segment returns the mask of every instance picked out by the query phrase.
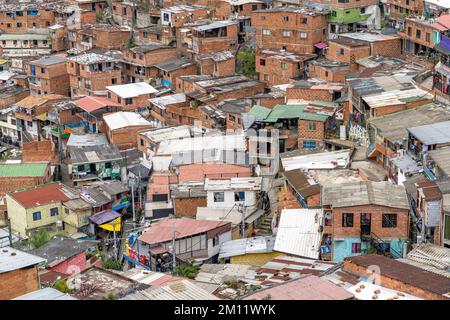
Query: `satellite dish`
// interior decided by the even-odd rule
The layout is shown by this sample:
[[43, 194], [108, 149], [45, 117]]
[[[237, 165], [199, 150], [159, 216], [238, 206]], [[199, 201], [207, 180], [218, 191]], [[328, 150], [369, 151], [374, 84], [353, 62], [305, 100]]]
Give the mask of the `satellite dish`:
[[324, 216], [326, 218], [324, 219], [330, 220], [332, 217], [332, 213], [330, 212], [326, 212]]

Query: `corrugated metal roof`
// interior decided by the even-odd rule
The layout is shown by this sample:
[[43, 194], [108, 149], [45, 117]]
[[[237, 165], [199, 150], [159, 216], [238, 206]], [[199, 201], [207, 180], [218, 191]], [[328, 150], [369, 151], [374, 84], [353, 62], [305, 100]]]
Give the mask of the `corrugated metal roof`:
[[407, 130], [424, 144], [427, 145], [442, 144], [450, 142], [450, 121], [445, 121], [443, 122], [439, 122], [410, 128]]
[[162, 286], [154, 287], [144, 290], [128, 295], [120, 300], [220, 300], [210, 293], [196, 285], [188, 280], [181, 280], [168, 283]]
[[239, 191], [250, 190], [257, 191], [261, 189], [262, 177], [240, 177], [242, 178], [219, 179], [212, 179], [206, 178], [204, 188], [207, 191], [214, 191], [235, 190], [241, 190]]
[[106, 89], [114, 93], [120, 97], [125, 99], [126, 98], [131, 98], [149, 94], [156, 93], [159, 91], [149, 84], [145, 82], [138, 82], [136, 83], [132, 83], [120, 85], [108, 86], [107, 85]]
[[11, 300], [79, 300], [67, 294], [61, 292], [55, 289], [49, 287], [42, 289], [38, 290], [19, 296]]
[[106, 124], [110, 130], [114, 130], [131, 126], [147, 126], [152, 127], [151, 123], [145, 119], [140, 115], [134, 112], [117, 112], [109, 114], [104, 116], [104, 120]]
[[337, 286], [330, 282], [322, 279], [314, 275], [309, 275], [298, 279], [263, 290], [244, 298], [244, 300], [261, 300], [270, 295], [271, 300], [345, 300], [353, 298], [353, 294], [342, 288]]
[[275, 237], [269, 236], [259, 236], [261, 237], [248, 238], [233, 240], [225, 242], [221, 245], [219, 254], [219, 258], [223, 258], [248, 254], [259, 253], [268, 253], [273, 251], [275, 241]]
[[4, 163], [0, 164], [0, 177], [41, 177], [45, 175], [47, 168], [49, 164], [48, 162], [34, 162], [32, 163]]
[[282, 166], [286, 171], [290, 171], [296, 169], [302, 169], [306, 170], [315, 169], [326, 169], [347, 168], [350, 160], [351, 149], [345, 149], [343, 150], [336, 151], [330, 152], [322, 152], [303, 155], [296, 156], [286, 157], [281, 158]]
[[366, 181], [355, 182], [331, 185], [323, 187], [322, 205], [329, 205], [335, 208], [342, 207], [348, 207], [364, 205], [376, 205], [396, 208], [409, 209], [409, 205], [405, 188], [399, 185], [394, 185], [385, 181], [380, 182]]
[[281, 215], [275, 243], [274, 250], [281, 252], [309, 258], [318, 259], [320, 251], [320, 244], [322, 236], [320, 229], [322, 221], [323, 213], [323, 209], [283, 209]]
[[0, 250], [0, 273], [10, 272], [19, 269], [24, 268], [42, 263], [46, 261], [46, 259], [9, 247], [5, 247]]

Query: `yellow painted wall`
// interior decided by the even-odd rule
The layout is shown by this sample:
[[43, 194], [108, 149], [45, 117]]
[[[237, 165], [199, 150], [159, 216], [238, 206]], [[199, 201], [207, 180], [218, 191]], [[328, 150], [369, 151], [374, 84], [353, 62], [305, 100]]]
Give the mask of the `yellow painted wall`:
[[26, 210], [16, 201], [9, 195], [6, 195], [7, 208], [8, 214], [8, 218], [10, 219], [11, 223], [11, 227], [14, 232], [19, 233], [21, 234], [19, 235], [25, 235], [27, 227]]
[[[232, 230], [232, 240], [241, 239], [240, 228], [242, 227], [238, 226], [235, 226]], [[254, 229], [253, 224], [249, 224], [245, 231], [246, 238], [247, 237], [251, 237]]]
[[278, 252], [272, 252], [270, 253], [264, 253], [248, 254], [237, 256], [231, 257], [231, 260], [230, 258], [232, 264], [238, 264], [256, 266], [261, 266], [265, 264], [271, 260], [279, 256], [285, 255], [285, 254]]

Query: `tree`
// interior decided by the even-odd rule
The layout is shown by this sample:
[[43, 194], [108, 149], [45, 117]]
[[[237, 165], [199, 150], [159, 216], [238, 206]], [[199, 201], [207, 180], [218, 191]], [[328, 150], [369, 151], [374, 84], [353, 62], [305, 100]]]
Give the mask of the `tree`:
[[47, 231], [43, 229], [41, 229], [38, 233], [34, 234], [30, 240], [30, 242], [34, 248], [38, 248], [42, 246], [49, 241], [49, 237]]
[[241, 50], [237, 55], [236, 67], [236, 71], [238, 74], [242, 74], [248, 76], [253, 76], [256, 74], [255, 67], [255, 57], [256, 55], [254, 51], [248, 50]]
[[191, 261], [184, 267], [177, 266], [175, 269], [175, 274], [178, 276], [185, 277], [191, 279], [195, 279], [200, 270], [200, 267], [195, 265], [194, 265], [193, 261]]

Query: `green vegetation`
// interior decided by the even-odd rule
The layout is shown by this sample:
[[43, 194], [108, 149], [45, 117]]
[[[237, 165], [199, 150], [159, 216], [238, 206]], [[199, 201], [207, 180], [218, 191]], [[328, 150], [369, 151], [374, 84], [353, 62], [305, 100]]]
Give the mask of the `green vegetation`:
[[103, 297], [103, 300], [117, 300], [116, 296], [113, 294], [111, 293]]
[[135, 41], [133, 37], [131, 36], [127, 41], [125, 46], [126, 46], [127, 49], [130, 49], [134, 47], [135, 45]]
[[193, 261], [191, 261], [184, 267], [177, 266], [175, 269], [175, 275], [188, 278], [191, 279], [195, 279], [200, 270], [200, 267], [195, 265], [194, 265]]
[[238, 74], [242, 74], [246, 76], [252, 76], [256, 75], [255, 66], [255, 57], [256, 55], [254, 51], [248, 50], [242, 50], [237, 54], [236, 65], [236, 71]]
[[42, 246], [50, 240], [49, 236], [46, 230], [42, 229], [40, 231], [32, 236], [29, 241], [33, 248], [38, 248]]
[[138, 4], [136, 8], [138, 12], [144, 13], [148, 13], [150, 8], [150, 4], [148, 3], [141, 3], [139, 4]]
[[96, 18], [97, 22], [104, 22], [105, 20], [105, 14], [102, 10], [102, 12], [97, 12], [96, 14]]
[[108, 269], [120, 271], [122, 271], [122, 267], [123, 268], [120, 262], [115, 259], [111, 258], [107, 258], [102, 257], [102, 264], [103, 268]]
[[4, 161], [9, 160], [12, 155], [12, 153], [11, 149], [9, 149], [3, 153], [0, 159], [2, 161]]
[[238, 286], [239, 282], [236, 280], [228, 280], [224, 281], [224, 284], [229, 287], [236, 290], [237, 288], [238, 290]]
[[71, 291], [68, 286], [66, 280], [61, 279], [57, 281], [56, 281], [54, 285], [53, 284], [53, 288], [61, 292], [66, 293], [70, 293]]

